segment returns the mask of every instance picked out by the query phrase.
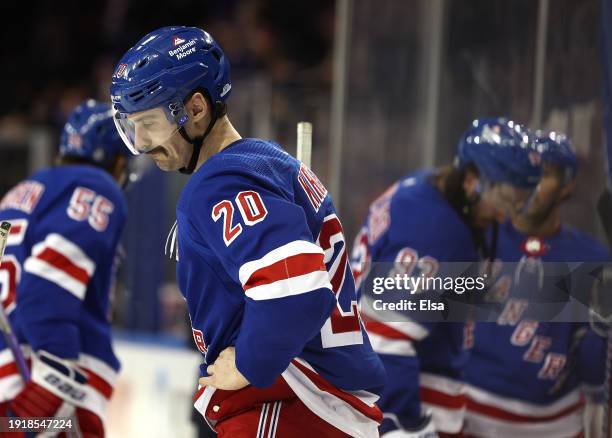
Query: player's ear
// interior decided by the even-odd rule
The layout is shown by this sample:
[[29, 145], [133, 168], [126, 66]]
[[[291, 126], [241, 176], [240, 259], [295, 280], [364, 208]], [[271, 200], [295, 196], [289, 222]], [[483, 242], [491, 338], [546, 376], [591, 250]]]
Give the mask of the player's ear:
[[186, 103], [185, 107], [191, 119], [195, 122], [197, 122], [203, 119], [208, 115], [209, 111], [209, 105], [207, 100], [202, 93], [196, 91]]

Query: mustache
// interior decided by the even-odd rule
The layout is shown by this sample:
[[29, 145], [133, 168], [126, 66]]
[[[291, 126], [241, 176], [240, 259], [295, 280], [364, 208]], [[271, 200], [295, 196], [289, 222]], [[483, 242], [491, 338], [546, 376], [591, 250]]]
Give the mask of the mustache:
[[157, 152], [165, 152], [164, 148], [161, 146], [157, 146], [147, 151], [146, 154], [151, 154]]

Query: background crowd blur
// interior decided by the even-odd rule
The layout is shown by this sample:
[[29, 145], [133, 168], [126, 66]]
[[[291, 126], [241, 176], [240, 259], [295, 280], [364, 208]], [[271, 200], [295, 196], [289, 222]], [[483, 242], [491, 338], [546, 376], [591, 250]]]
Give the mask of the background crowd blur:
[[[27, 2], [1, 2], [2, 34], [0, 79], [4, 98], [0, 110], [0, 195], [34, 169], [51, 164], [61, 128], [73, 107], [90, 96], [108, 102], [110, 77], [118, 58], [139, 38], [155, 28], [175, 24], [201, 26], [215, 37], [231, 59], [233, 89], [228, 112], [241, 135], [273, 139], [295, 154], [295, 125], [303, 119], [314, 123], [313, 168], [336, 200], [348, 239], [352, 240], [370, 202], [388, 185], [409, 171], [451, 162], [459, 135], [475, 117], [504, 115], [533, 127], [565, 131], [573, 141], [581, 163], [576, 196], [563, 208], [566, 221], [603, 239], [602, 227], [595, 212], [596, 201], [606, 185], [602, 93], [602, 0], [307, 0], [176, 0], [162, 4], [145, 0], [53, 1], [31, 0]], [[114, 323], [120, 333], [154, 338], [176, 345], [190, 344], [187, 314], [174, 280], [174, 264], [163, 255], [165, 238], [174, 220], [174, 205], [186, 178], [179, 174], [165, 175], [146, 160], [137, 162], [143, 177], [129, 191], [131, 214], [124, 241], [125, 254], [115, 298]]]

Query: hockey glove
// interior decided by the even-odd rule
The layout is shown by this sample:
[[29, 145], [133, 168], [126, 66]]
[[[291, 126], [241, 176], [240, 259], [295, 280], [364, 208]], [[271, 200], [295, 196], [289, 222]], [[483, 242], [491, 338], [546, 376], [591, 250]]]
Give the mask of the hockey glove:
[[[87, 380], [86, 374], [75, 366], [73, 362], [59, 358], [45, 351], [40, 351], [32, 357], [32, 367], [31, 380], [26, 383], [25, 387], [10, 404], [10, 410], [13, 415], [20, 417], [43, 417], [68, 416], [75, 412], [73, 406], [82, 404], [86, 397], [85, 384]], [[64, 403], [68, 403], [70, 409], [65, 412], [60, 410]]]

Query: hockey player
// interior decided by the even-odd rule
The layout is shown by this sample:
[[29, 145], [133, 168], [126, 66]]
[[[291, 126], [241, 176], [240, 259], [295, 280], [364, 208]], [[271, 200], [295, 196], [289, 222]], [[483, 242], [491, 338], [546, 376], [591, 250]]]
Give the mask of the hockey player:
[[[477, 262], [480, 257], [489, 257], [493, 249], [484, 245], [484, 229], [490, 223], [502, 219], [506, 211], [521, 202], [520, 197], [508, 198], [514, 186], [529, 188], [534, 186], [540, 171], [538, 164], [529, 158], [533, 152], [523, 140], [524, 132], [520, 126], [504, 119], [476, 119], [460, 140], [456, 164], [439, 169], [411, 174], [396, 183], [371, 205], [364, 226], [356, 239], [352, 255], [354, 273], [359, 283], [367, 274], [369, 263], [393, 263], [407, 266], [409, 276], [435, 276], [441, 262]], [[380, 432], [386, 437], [431, 437], [433, 426], [425, 410], [432, 410], [435, 428], [441, 436], [458, 433], [462, 430], [465, 402], [462, 382], [462, 371], [465, 359], [462, 347], [464, 324], [457, 323], [383, 322], [367, 305], [362, 309], [369, 319], [366, 325], [376, 352], [380, 354], [387, 371], [389, 381], [379, 402], [385, 418]]]
[[69, 417], [75, 414], [84, 437], [104, 437], [104, 413], [116, 379], [119, 363], [112, 350], [109, 317], [109, 294], [114, 274], [113, 264], [120, 235], [126, 219], [126, 202], [120, 186], [126, 178], [127, 161], [129, 157], [115, 129], [110, 105], [88, 100], [73, 111], [63, 129], [56, 166], [38, 171], [9, 191], [0, 202], [0, 220], [8, 220], [12, 225], [0, 270], [0, 282], [2, 303], [31, 371], [31, 380], [23, 382], [11, 352], [0, 338], [0, 417]]
[[542, 301], [549, 301], [548, 308], [561, 310], [564, 304], [556, 292], [561, 277], [552, 275], [559, 264], [546, 262], [589, 262], [602, 263], [611, 260], [608, 252], [590, 236], [561, 223], [560, 205], [571, 196], [575, 183], [577, 161], [569, 142], [563, 135], [552, 132], [539, 134], [536, 140], [543, 162], [543, 174], [528, 208], [499, 227], [497, 257], [503, 262], [514, 262], [501, 268], [497, 284], [506, 286], [495, 288], [495, 297], [503, 306], [496, 322], [476, 322], [471, 338], [473, 343], [465, 371], [468, 388], [468, 405], [466, 434], [479, 437], [583, 437], [583, 395], [592, 398], [602, 386], [605, 367], [605, 341], [591, 329], [588, 322], [547, 322], [546, 315], [539, 316], [531, 310]]
[[116, 124], [127, 146], [135, 153], [147, 153], [161, 169], [191, 174], [176, 207], [177, 221], [168, 239], [169, 251], [177, 261], [177, 279], [188, 306], [195, 342], [204, 357], [195, 407], [222, 437], [278, 436], [283, 437], [375, 437], [382, 416], [375, 402], [385, 381], [384, 367], [372, 349], [357, 312], [355, 288], [348, 263], [342, 227], [328, 193], [312, 171], [270, 141], [241, 138], [226, 115], [226, 102], [231, 90], [229, 61], [217, 43], [202, 29], [190, 27], [164, 27], [145, 36], [121, 58], [112, 77], [111, 95], [116, 113]]

